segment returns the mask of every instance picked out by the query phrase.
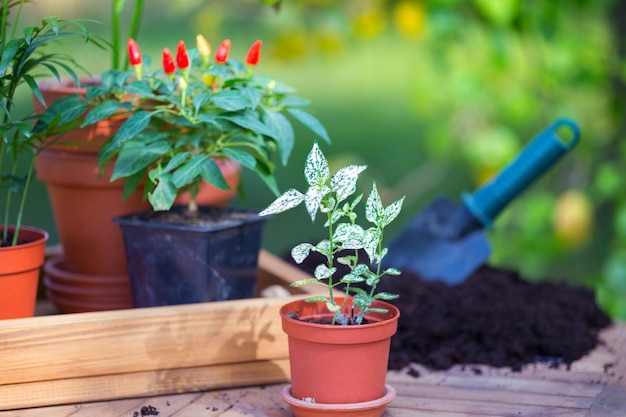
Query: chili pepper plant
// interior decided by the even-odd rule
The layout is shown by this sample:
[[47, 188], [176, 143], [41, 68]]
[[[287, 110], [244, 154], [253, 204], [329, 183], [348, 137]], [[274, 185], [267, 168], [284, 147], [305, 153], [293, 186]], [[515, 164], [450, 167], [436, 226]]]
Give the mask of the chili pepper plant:
[[[307, 302], [325, 302], [327, 309], [333, 313], [333, 324], [362, 324], [364, 315], [369, 312], [386, 312], [386, 310], [370, 307], [375, 300], [393, 300], [399, 296], [385, 292], [376, 292], [377, 285], [384, 276], [398, 276], [400, 271], [392, 267], [383, 269], [381, 263], [388, 251], [383, 245], [384, 229], [400, 214], [404, 197], [384, 207], [374, 182], [365, 204], [365, 219], [371, 224], [369, 227], [358, 225], [356, 209], [363, 197], [363, 193], [349, 200], [355, 194], [358, 177], [367, 167], [360, 165], [352, 165], [340, 169], [331, 176], [329, 164], [316, 141], [306, 159], [304, 172], [308, 187], [306, 193], [290, 188], [259, 214], [268, 215], [282, 213], [303, 203], [311, 219], [314, 223], [318, 212], [326, 218], [323, 227], [327, 229], [327, 238], [314, 245], [310, 243], [300, 243], [292, 249], [291, 254], [295, 262], [300, 264], [313, 252], [318, 252], [326, 258], [325, 262], [318, 265], [315, 269], [313, 278], [296, 281], [292, 286], [300, 286], [312, 284], [324, 285], [328, 290], [328, 296], [321, 295], [308, 298]], [[348, 265], [350, 272], [340, 277], [336, 276], [338, 264]], [[337, 302], [336, 291], [340, 287], [351, 297], [341, 297], [342, 303]], [[369, 258], [369, 264], [359, 263], [359, 253], [362, 249]], [[352, 304], [349, 315], [341, 312], [345, 304], [349, 299]]]
[[177, 195], [188, 191], [192, 197], [188, 206], [190, 212], [198, 211], [195, 199], [203, 180], [220, 189], [229, 189], [216, 163], [221, 158], [231, 158], [247, 169], [254, 171], [275, 194], [280, 194], [274, 177], [275, 157], [286, 164], [294, 145], [295, 137], [291, 120], [297, 120], [324, 140], [330, 142], [327, 132], [318, 119], [304, 109], [310, 102], [295, 95], [294, 89], [273, 78], [254, 74], [254, 70], [260, 60], [262, 41], [255, 41], [242, 62], [230, 56], [231, 40], [225, 39], [211, 56], [212, 46], [201, 34], [196, 37], [196, 48], [188, 50], [183, 40], [178, 43], [175, 54], [168, 48], [162, 49], [160, 69], [151, 69], [151, 58], [142, 55], [138, 45], [132, 38], [127, 41], [131, 70], [111, 70], [102, 74], [101, 85], [88, 86], [86, 97], [69, 96], [54, 103], [46, 112], [47, 122], [62, 123], [72, 115], [88, 112], [81, 123], [85, 126], [114, 115], [124, 115], [128, 118], [113, 137], [101, 147], [98, 164], [103, 168], [114, 162], [112, 180], [125, 179], [125, 195], [129, 195], [144, 182], [144, 192], [155, 211], [170, 210]]

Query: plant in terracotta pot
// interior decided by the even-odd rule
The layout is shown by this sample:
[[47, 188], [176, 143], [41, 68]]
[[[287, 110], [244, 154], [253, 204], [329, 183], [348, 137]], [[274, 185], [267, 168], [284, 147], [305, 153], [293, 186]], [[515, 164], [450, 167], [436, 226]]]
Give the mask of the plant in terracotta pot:
[[[107, 118], [88, 126], [81, 127], [82, 102], [77, 108], [61, 100], [69, 96], [86, 95], [86, 85], [97, 86], [100, 82], [100, 75], [83, 77], [46, 78], [37, 82], [43, 101], [33, 96], [34, 110], [41, 113], [48, 108], [59, 108], [59, 118], [52, 123], [58, 125], [57, 134], [48, 136], [45, 150], [38, 154], [35, 160], [37, 178], [45, 183], [53, 214], [62, 254], [49, 259], [44, 266], [46, 291], [49, 298], [64, 312], [78, 312], [132, 307], [132, 299], [121, 232], [111, 219], [119, 215], [149, 208], [140, 191], [123, 199], [123, 181], [109, 181], [111, 170], [101, 173], [97, 164], [98, 153], [103, 143], [114, 134], [125, 119], [123, 115]], [[110, 37], [105, 42], [110, 50], [110, 68], [122, 70], [128, 67], [123, 41], [128, 35], [137, 36], [144, 4], [144, 0], [110, 0], [111, 12]], [[122, 24], [122, 15], [128, 12], [132, 13], [128, 28]], [[47, 129], [48, 125], [42, 121], [36, 129]]]
[[[252, 297], [255, 291], [256, 270], [263, 218], [252, 211], [199, 205], [196, 200], [204, 182], [226, 192], [234, 192], [233, 185], [228, 183], [220, 166], [234, 163], [254, 172], [277, 195], [278, 189], [274, 176], [274, 157], [287, 164], [295, 139], [290, 118], [299, 121], [327, 141], [328, 137], [322, 123], [303, 109], [309, 102], [294, 95], [295, 90], [274, 79], [253, 74], [261, 53], [261, 41], [256, 41], [250, 48], [243, 63], [230, 56], [230, 40], [224, 40], [212, 56], [208, 40], [198, 35], [195, 48], [188, 51], [183, 41], [178, 43], [175, 55], [167, 47], [163, 50], [160, 69], [152, 70], [149, 57], [143, 57], [133, 38], [127, 43], [132, 71], [106, 71], [99, 86], [87, 86], [87, 96], [70, 96], [59, 101], [44, 113], [51, 124], [70, 108], [79, 113], [87, 111], [83, 125], [87, 126], [114, 115], [128, 116], [115, 135], [105, 142], [99, 154], [101, 169], [112, 168], [111, 181], [125, 180], [125, 195], [131, 195], [137, 187], [142, 190], [153, 209], [114, 219], [122, 227], [135, 306], [142, 307]], [[187, 205], [175, 205], [177, 197], [187, 192], [190, 197]]]
[[[20, 28], [20, 18], [25, 1], [15, 1], [3, 0], [0, 4], [0, 110], [1, 117], [0, 126], [0, 188], [4, 202], [0, 210], [2, 221], [0, 225], [0, 319], [33, 316], [40, 267], [43, 263], [45, 244], [48, 238], [47, 231], [21, 225], [27, 194], [34, 172], [33, 158], [43, 149], [45, 142], [45, 132], [36, 133], [31, 129], [38, 116], [27, 114], [23, 115], [16, 100], [16, 93], [21, 85], [27, 85], [36, 97], [41, 98], [41, 93], [35, 80], [47, 70], [59, 77], [59, 69], [65, 69], [71, 77], [77, 77], [72, 67], [77, 64], [68, 56], [45, 52], [45, 47], [51, 42], [73, 36], [81, 36], [90, 41], [90, 36], [82, 20], [61, 20], [54, 17], [45, 17], [39, 25]], [[22, 166], [26, 165], [25, 172], [21, 172]]]
[[[293, 189], [285, 192], [259, 215], [270, 215], [280, 213], [304, 203], [311, 220], [315, 221], [318, 212], [324, 217], [327, 238], [316, 244], [302, 243], [292, 248], [291, 255], [297, 263], [302, 263], [313, 251], [321, 254], [325, 261], [316, 267], [313, 278], [298, 281], [291, 285], [322, 285], [328, 288], [328, 295], [319, 295], [287, 303], [280, 310], [283, 329], [288, 335], [290, 356], [291, 384], [283, 392], [283, 397], [291, 406], [296, 416], [332, 415], [379, 416], [383, 414], [384, 408], [395, 396], [393, 388], [385, 384], [391, 336], [396, 332], [399, 310], [388, 302], [398, 295], [376, 291], [381, 278], [401, 274], [396, 268], [382, 268], [381, 263], [388, 251], [383, 245], [384, 229], [399, 215], [404, 198], [384, 207], [374, 183], [365, 203], [365, 218], [370, 226], [359, 225], [356, 209], [363, 197], [362, 193], [354, 197], [359, 174], [367, 167], [353, 165], [340, 169], [331, 176], [327, 160], [316, 142], [307, 158], [304, 171], [308, 187], [306, 193]], [[338, 264], [347, 265], [349, 272], [337, 277]], [[365, 251], [370, 263], [359, 262], [359, 251]]]

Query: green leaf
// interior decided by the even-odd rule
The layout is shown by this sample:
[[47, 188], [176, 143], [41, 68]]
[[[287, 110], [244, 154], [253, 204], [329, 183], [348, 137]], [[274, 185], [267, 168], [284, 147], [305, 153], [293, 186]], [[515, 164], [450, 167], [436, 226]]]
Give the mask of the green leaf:
[[362, 227], [356, 224], [341, 223], [337, 227], [333, 236], [333, 240], [338, 243], [341, 243], [341, 249], [360, 249], [364, 247], [364, 231]]
[[314, 133], [320, 137], [328, 143], [331, 143], [330, 139], [327, 132], [325, 128], [319, 120], [309, 113], [299, 109], [295, 109], [287, 109], [287, 112], [307, 127]]
[[221, 119], [227, 120], [243, 128], [251, 131], [258, 134], [266, 136], [273, 137], [273, 132], [268, 129], [259, 119], [259, 115], [255, 112], [249, 109], [242, 112], [234, 114], [224, 115], [219, 116], [220, 120]]
[[331, 179], [331, 189], [336, 192], [338, 203], [346, 199], [356, 191], [356, 184], [359, 176], [368, 166], [361, 166], [354, 165], [342, 168], [335, 173]]
[[304, 172], [305, 178], [309, 186], [323, 186], [330, 178], [330, 169], [327, 160], [316, 142], [314, 142], [313, 146], [307, 157]]
[[125, 178], [124, 185], [122, 199], [125, 200], [129, 198], [135, 191], [139, 186], [145, 178], [145, 171], [140, 171], [135, 174]]
[[177, 153], [167, 162], [166, 166], [161, 169], [165, 172], [171, 172], [177, 168], [184, 163], [185, 160], [189, 157], [191, 153], [189, 152], [180, 152], [182, 153]]
[[384, 209], [384, 213], [383, 220], [381, 227], [385, 227], [391, 223], [399, 214], [402, 208], [403, 200], [404, 202], [404, 196], [402, 198], [396, 201]]
[[319, 280], [322, 280], [330, 278], [337, 270], [337, 268], [333, 267], [334, 268], [329, 268], [325, 265], [324, 264], [320, 264], [315, 268], [314, 273], [315, 278]]
[[312, 185], [307, 191], [304, 198], [306, 209], [312, 221], [315, 221], [316, 215], [320, 208], [322, 201], [327, 194], [331, 191], [329, 187], [324, 185], [320, 187], [321, 186]]
[[297, 264], [301, 264], [309, 255], [311, 251], [314, 247], [309, 243], [302, 243], [295, 246], [291, 251], [291, 255], [294, 260]]
[[263, 97], [263, 93], [260, 89], [253, 87], [248, 87], [239, 89], [240, 93], [247, 99], [250, 104], [250, 108], [256, 109]]
[[385, 211], [380, 197], [377, 190], [376, 184], [374, 183], [371, 191], [366, 202], [366, 219], [374, 224], [379, 225], [384, 217]]
[[376, 299], [380, 299], [388, 301], [391, 300], [397, 299], [399, 296], [399, 295], [386, 292], [380, 292], [373, 297]]
[[193, 106], [196, 113], [198, 113], [202, 106], [210, 99], [212, 94], [210, 91], [207, 91], [194, 95], [192, 99], [192, 106]]
[[139, 81], [133, 81], [125, 87], [125, 93], [132, 95], [136, 95], [143, 98], [157, 98], [158, 96], [154, 94], [152, 90], [145, 82]]
[[286, 96], [280, 101], [280, 105], [284, 107], [305, 107], [310, 106], [311, 102], [308, 100], [300, 97], [290, 96]]
[[286, 165], [294, 147], [295, 139], [294, 131], [288, 119], [280, 113], [269, 110], [264, 113], [264, 122], [268, 129], [272, 131], [272, 137], [276, 139], [282, 164]]
[[256, 159], [251, 155], [247, 152], [239, 149], [231, 148], [225, 148], [221, 150], [225, 155], [240, 163], [243, 166], [249, 169], [254, 169], [256, 165]]
[[297, 206], [304, 201], [304, 195], [296, 189], [290, 189], [284, 193], [273, 202], [266, 208], [259, 213], [259, 215], [263, 216], [271, 214], [276, 214], [281, 213]]
[[49, 25], [56, 36], [57, 35], [59, 34], [59, 22], [57, 17], [53, 16], [48, 16], [50, 17], [45, 17], [42, 21], [42, 23], [45, 27], [45, 25]]
[[107, 118], [111, 116], [120, 110], [129, 110], [132, 104], [128, 103], [124, 103], [117, 100], [107, 100], [94, 107], [87, 115], [81, 127], [93, 124], [99, 121]]
[[214, 95], [210, 99], [211, 103], [212, 103], [219, 108], [228, 111], [237, 111], [252, 107], [251, 106], [247, 98], [242, 96], [239, 92], [231, 90], [224, 90]]
[[389, 275], [393, 276], [397, 276], [401, 275], [401, 271], [395, 268], [386, 268], [383, 273]]
[[143, 140], [134, 140], [126, 143], [121, 149], [117, 157], [112, 175], [111, 180], [128, 177], [146, 168], [162, 156], [172, 151], [171, 147], [167, 141], [158, 141], [151, 143], [147, 143]]
[[172, 177], [172, 181], [177, 188], [181, 188], [188, 183], [201, 174], [203, 168], [202, 166], [205, 160], [210, 159], [203, 155], [193, 155], [189, 160], [173, 172]]
[[39, 102], [44, 103], [45, 101], [42, 96], [41, 92], [34, 78], [28, 74], [23, 74], [23, 78], [24, 80], [28, 85], [35, 96], [39, 101]]
[[350, 274], [346, 274], [341, 280], [342, 283], [350, 283], [348, 284], [359, 283], [364, 281], [366, 280], [362, 277], [357, 275]]
[[133, 138], [143, 131], [148, 125], [152, 117], [152, 113], [145, 111], [140, 111], [130, 116], [121, 126], [113, 138], [112, 142], [119, 145]]
[[7, 69], [12, 63], [13, 59], [16, 55], [22, 43], [21, 39], [13, 39], [6, 44], [2, 49], [2, 55], [0, 59], [0, 77], [4, 77]]
[[230, 186], [228, 185], [216, 163], [210, 158], [208, 158], [203, 162], [202, 167], [201, 174], [204, 179], [217, 188], [225, 190], [230, 190]]
[[165, 211], [170, 209], [173, 205], [175, 201], [177, 189], [171, 180], [171, 175], [162, 175], [158, 180], [157, 185], [153, 191], [148, 196], [149, 201], [155, 211]]
[[[298, 280], [290, 284], [290, 286], [295, 287], [299, 287], [305, 285], [306, 285], [318, 284], [318, 279], [317, 281], [315, 278], [305, 279]], [[324, 298], [320, 301], [325, 301], [325, 297], [321, 297]], [[314, 301], [318, 301], [320, 300], [316, 300]]]

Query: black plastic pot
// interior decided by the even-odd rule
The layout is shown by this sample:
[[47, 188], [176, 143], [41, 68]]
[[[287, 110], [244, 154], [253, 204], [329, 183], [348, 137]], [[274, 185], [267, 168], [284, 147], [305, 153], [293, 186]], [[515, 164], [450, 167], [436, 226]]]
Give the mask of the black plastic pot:
[[[263, 224], [266, 218], [258, 216], [255, 212], [218, 207], [200, 207], [201, 215], [220, 220], [208, 225], [199, 222], [195, 224], [177, 224], [170, 221], [164, 222], [162, 217], [182, 213], [184, 207], [175, 207], [168, 212], [141, 212], [113, 218], [122, 230], [135, 308], [250, 298], [255, 296], [258, 254], [260, 249]], [[237, 213], [234, 218], [223, 217]]]

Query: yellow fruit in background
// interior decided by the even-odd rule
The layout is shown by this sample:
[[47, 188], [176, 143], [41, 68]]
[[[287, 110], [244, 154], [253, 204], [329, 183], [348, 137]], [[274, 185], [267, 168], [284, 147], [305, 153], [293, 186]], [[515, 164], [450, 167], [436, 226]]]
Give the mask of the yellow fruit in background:
[[393, 19], [396, 28], [400, 34], [406, 37], [415, 37], [420, 35], [424, 32], [426, 17], [425, 9], [421, 3], [413, 0], [403, 0], [396, 4], [393, 13]]
[[353, 32], [357, 37], [366, 38], [374, 37], [380, 34], [384, 28], [385, 24], [385, 17], [382, 11], [376, 10], [371, 10], [362, 13], [353, 20]]
[[552, 221], [554, 231], [559, 240], [566, 248], [573, 249], [579, 248], [587, 242], [590, 236], [593, 225], [593, 208], [591, 203], [587, 196], [580, 190], [568, 190], [559, 196], [554, 209]]

